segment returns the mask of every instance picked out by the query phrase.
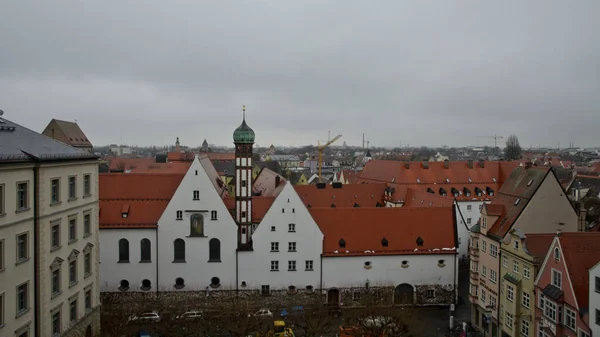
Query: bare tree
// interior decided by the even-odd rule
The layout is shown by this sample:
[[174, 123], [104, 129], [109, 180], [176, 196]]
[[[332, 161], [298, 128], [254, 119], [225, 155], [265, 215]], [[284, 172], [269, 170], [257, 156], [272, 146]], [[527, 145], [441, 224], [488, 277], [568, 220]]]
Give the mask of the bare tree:
[[287, 323], [301, 334], [307, 336], [320, 336], [336, 332], [337, 311], [333, 311], [325, 305], [325, 296], [318, 292], [313, 293], [305, 293], [292, 295], [288, 297], [288, 301], [287, 309], [291, 309], [286, 319]]
[[521, 148], [517, 136], [513, 134], [508, 137], [506, 143], [506, 147], [504, 151], [505, 159], [508, 160], [516, 160], [521, 159]]

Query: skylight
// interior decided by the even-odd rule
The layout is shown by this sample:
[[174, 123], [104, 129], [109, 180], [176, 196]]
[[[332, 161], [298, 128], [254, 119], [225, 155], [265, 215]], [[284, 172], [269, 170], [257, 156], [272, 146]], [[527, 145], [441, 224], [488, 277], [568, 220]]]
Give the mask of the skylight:
[[418, 184], [419, 183], [421, 182], [419, 178], [416, 179]]
[[515, 206], [517, 206], [519, 204], [520, 200], [520, 198], [519, 198], [515, 200], [514, 205]]
[[528, 187], [532, 185], [533, 181], [534, 180], [530, 180], [527, 184]]

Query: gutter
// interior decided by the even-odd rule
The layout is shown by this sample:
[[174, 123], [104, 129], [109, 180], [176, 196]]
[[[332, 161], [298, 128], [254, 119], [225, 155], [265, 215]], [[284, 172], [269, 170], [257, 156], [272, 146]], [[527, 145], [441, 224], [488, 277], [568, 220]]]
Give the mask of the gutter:
[[40, 206], [38, 201], [39, 199], [39, 171], [40, 165], [37, 160], [33, 168], [33, 200], [34, 222], [33, 231], [34, 245], [33, 243], [34, 251], [34, 302], [35, 306], [34, 311], [34, 336], [39, 337], [40, 333], [41, 306], [40, 295], [41, 282], [40, 277], [40, 251], [39, 246], [40, 240], [39, 235], [40, 237]]

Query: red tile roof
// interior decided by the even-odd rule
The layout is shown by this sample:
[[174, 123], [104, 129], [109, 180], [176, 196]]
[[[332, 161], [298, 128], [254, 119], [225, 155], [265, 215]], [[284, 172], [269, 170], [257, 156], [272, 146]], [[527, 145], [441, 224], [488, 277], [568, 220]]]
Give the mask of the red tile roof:
[[228, 153], [210, 152], [203, 153], [185, 152], [170, 152], [166, 155], [169, 161], [193, 161], [196, 155], [201, 156], [205, 155], [209, 157], [211, 161], [235, 161], [235, 152]]
[[538, 258], [538, 261], [543, 262], [547, 252], [554, 239], [555, 234], [549, 233], [545, 233], [541, 234], [527, 234], [523, 245], [526, 250], [532, 255]]
[[[256, 196], [252, 198], [252, 221], [255, 223], [259, 223], [264, 217], [274, 201], [276, 197], [270, 197]], [[228, 210], [233, 214], [235, 209], [235, 197], [229, 197], [224, 199], [225, 204]]]
[[384, 192], [387, 187], [387, 183], [375, 183], [373, 184], [344, 184], [339, 188], [335, 188], [330, 184], [326, 184], [324, 189], [317, 188], [317, 185], [298, 185], [294, 186], [296, 191], [306, 206], [317, 207], [331, 207], [332, 204], [336, 207], [354, 207], [356, 203], [360, 207], [376, 207], [379, 202], [381, 208], [384, 204]]
[[[425, 208], [409, 207], [399, 208], [311, 208], [310, 212], [313, 218], [320, 228], [324, 235], [323, 252], [324, 256], [362, 256], [387, 255], [440, 254], [456, 254], [456, 230], [453, 208], [449, 207]], [[416, 244], [419, 237], [424, 241], [422, 247]], [[383, 247], [382, 242], [384, 238], [388, 241], [388, 247]], [[345, 248], [340, 247], [339, 243], [342, 238], [345, 242]]]
[[450, 207], [454, 204], [452, 198], [439, 196], [435, 194], [430, 193], [417, 189], [412, 188], [408, 188], [407, 191], [403, 207]]
[[493, 203], [489, 204], [483, 204], [486, 209], [486, 211], [487, 215], [494, 216], [501, 216], [504, 212], [504, 205], [501, 203]]
[[151, 200], [155, 199], [164, 200], [170, 200], [184, 177], [184, 174], [138, 174], [133, 173], [129, 174], [99, 174], [99, 196], [100, 200], [121, 200], [134, 199]]
[[[129, 174], [99, 174], [100, 210], [99, 222], [101, 228], [155, 228], [160, 218], [183, 178], [184, 174], [138, 174], [133, 173]], [[123, 212], [127, 212], [127, 217], [122, 216]]]
[[341, 174], [343, 175], [344, 180], [346, 180], [348, 184], [356, 184], [359, 177], [360, 177], [361, 171], [357, 172], [353, 170], [343, 170]]
[[[530, 168], [518, 167], [514, 169], [510, 176], [497, 193], [491, 204], [485, 207], [491, 207], [495, 213], [500, 213], [500, 208], [502, 211], [495, 223], [489, 228], [488, 233], [497, 237], [502, 238], [506, 235], [527, 205], [548, 174], [552, 172], [551, 167], [541, 166], [539, 167], [535, 166]], [[552, 178], [556, 179], [553, 175]]]
[[580, 308], [588, 308], [589, 302], [589, 279], [588, 270], [600, 261], [600, 233], [579, 232], [575, 233], [561, 233], [559, 236], [560, 245], [562, 249], [564, 259], [578, 304]]

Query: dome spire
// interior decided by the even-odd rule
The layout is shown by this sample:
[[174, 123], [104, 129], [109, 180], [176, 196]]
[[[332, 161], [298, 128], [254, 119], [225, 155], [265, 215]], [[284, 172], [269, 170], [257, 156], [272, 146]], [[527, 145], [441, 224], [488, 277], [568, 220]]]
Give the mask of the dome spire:
[[255, 135], [253, 130], [247, 125], [245, 119], [246, 111], [246, 107], [247, 106], [243, 105], [243, 119], [242, 124], [233, 132], [234, 143], [242, 143], [253, 144], [255, 139]]
[[245, 121], [246, 110], [246, 106], [244, 104], [243, 106], [243, 121]]

